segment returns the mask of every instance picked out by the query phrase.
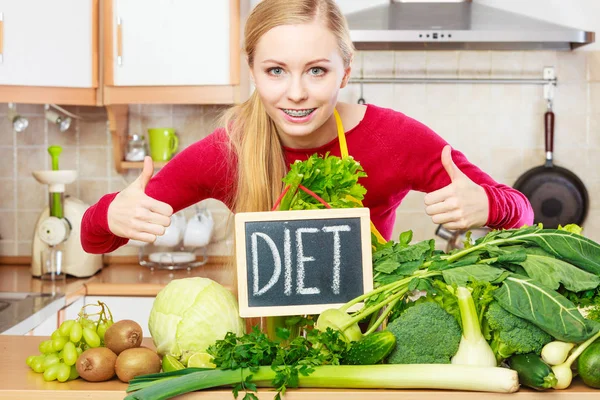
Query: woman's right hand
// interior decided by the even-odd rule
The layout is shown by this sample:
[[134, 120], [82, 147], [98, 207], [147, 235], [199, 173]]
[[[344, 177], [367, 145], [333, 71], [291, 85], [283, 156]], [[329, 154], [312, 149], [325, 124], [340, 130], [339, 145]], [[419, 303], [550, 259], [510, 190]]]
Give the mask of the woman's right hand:
[[155, 241], [157, 236], [164, 234], [165, 228], [170, 225], [173, 209], [169, 204], [156, 200], [145, 194], [145, 188], [153, 174], [153, 163], [151, 157], [145, 156], [143, 170], [140, 176], [125, 189], [117, 194], [109, 206], [107, 216], [109, 229], [115, 235], [126, 238], [151, 243]]

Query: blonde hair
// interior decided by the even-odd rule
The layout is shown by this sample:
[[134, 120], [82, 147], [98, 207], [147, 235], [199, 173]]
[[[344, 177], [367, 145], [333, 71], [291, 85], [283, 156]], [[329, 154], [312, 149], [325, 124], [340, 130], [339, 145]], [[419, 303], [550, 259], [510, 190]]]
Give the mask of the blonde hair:
[[[233, 212], [266, 211], [270, 210], [283, 189], [282, 179], [287, 172], [282, 146], [274, 122], [267, 113], [255, 90], [247, 101], [230, 109], [223, 117], [223, 123], [228, 134], [231, 146], [237, 158], [237, 183], [236, 192], [231, 199]], [[263, 0], [254, 8], [246, 22], [245, 31], [244, 48], [250, 68], [253, 67], [256, 47], [261, 37], [272, 28], [283, 25], [310, 23], [316, 20], [322, 21], [327, 28], [336, 36], [345, 67], [349, 67], [353, 57], [354, 51], [345, 19], [334, 0]]]

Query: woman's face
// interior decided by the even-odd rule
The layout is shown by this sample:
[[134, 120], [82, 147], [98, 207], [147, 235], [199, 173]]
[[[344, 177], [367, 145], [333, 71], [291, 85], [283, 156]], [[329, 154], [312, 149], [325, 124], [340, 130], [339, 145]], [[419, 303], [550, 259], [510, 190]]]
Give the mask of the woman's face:
[[311, 24], [284, 25], [273, 28], [261, 37], [255, 50], [254, 64], [251, 70], [256, 89], [268, 113], [278, 128], [281, 139], [285, 146], [296, 148], [306, 148], [317, 147], [330, 141], [336, 134], [335, 125], [324, 128], [323, 124], [332, 117], [340, 88], [344, 87], [350, 74], [350, 68], [345, 68], [336, 37], [321, 23], [316, 22]]

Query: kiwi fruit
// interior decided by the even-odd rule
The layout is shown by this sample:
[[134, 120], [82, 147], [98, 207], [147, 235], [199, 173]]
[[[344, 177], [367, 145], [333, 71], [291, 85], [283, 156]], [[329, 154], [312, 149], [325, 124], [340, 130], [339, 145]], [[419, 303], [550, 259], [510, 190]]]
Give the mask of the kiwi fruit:
[[118, 355], [123, 351], [127, 349], [139, 347], [141, 344], [143, 337], [142, 327], [136, 322], [132, 320], [120, 320], [112, 325], [106, 330], [104, 338], [104, 345]]
[[76, 362], [76, 370], [80, 377], [87, 381], [94, 382], [99, 382], [111, 379], [115, 374], [115, 364], [117, 359], [117, 355], [109, 349], [104, 347], [99, 347], [97, 348], [91, 348], [83, 352], [78, 358]]
[[115, 365], [115, 370], [118, 378], [123, 382], [128, 383], [132, 379], [140, 375], [151, 374], [160, 372], [162, 363], [160, 357], [153, 351], [144, 347], [139, 347], [137, 348], [132, 348], [122, 351], [117, 358]]

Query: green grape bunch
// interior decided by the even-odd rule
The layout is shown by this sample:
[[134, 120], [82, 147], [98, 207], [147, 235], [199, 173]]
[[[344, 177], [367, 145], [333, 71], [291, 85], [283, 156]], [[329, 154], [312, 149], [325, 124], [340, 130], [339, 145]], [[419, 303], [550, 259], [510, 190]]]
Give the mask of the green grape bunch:
[[[51, 335], [50, 339], [42, 341], [38, 348], [41, 354], [28, 356], [25, 363], [36, 373], [42, 373], [45, 381], [55, 381], [64, 382], [78, 378], [79, 376], [75, 365], [79, 356], [87, 349], [104, 346], [104, 336], [107, 329], [114, 323], [112, 313], [105, 303], [98, 300], [98, 304], [88, 304], [83, 306], [75, 320], [65, 320]], [[88, 313], [88, 309], [99, 307], [98, 312]]]

